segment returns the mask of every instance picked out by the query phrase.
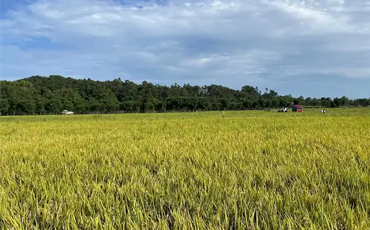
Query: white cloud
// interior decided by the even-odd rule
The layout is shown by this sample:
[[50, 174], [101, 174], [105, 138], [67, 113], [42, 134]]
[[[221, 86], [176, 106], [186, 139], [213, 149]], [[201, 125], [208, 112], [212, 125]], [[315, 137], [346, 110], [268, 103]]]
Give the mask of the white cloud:
[[165, 5], [151, 4], [147, 1], [142, 3], [142, 7], [138, 7], [138, 3], [133, 1], [120, 3], [116, 0], [34, 0], [30, 5], [9, 12], [1, 20], [1, 77], [11, 79], [25, 77], [34, 74], [58, 74], [98, 79], [127, 78], [131, 80], [144, 79], [158, 82], [204, 84], [222, 84], [238, 88], [242, 85], [270, 84], [275, 79], [307, 78], [307, 75], [332, 75], [337, 78], [370, 79], [368, 67], [370, 40], [370, 5], [360, 0], [347, 1], [341, 0], [320, 1], [310, 0], [273, 0], [193, 1], [171, 0]]

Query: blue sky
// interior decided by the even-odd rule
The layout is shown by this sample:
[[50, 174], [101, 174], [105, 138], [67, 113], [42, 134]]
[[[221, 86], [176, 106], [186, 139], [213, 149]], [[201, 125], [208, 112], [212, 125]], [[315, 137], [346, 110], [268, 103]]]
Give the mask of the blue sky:
[[257, 86], [261, 89], [273, 89], [282, 94], [290, 94], [294, 96], [333, 97], [346, 95], [351, 98], [370, 98], [370, 0], [329, 0], [325, 1], [307, 0], [215, 0], [159, 0], [155, 1], [113, 0], [1, 0], [0, 30], [1, 28], [0, 57], [1, 62], [0, 75], [2, 80], [14, 80], [36, 75], [48, 76], [52, 74], [99, 80], [126, 79], [139, 83], [145, 80], [157, 84], [169, 85], [175, 83], [181, 84], [202, 85], [219, 84], [238, 89], [245, 85]]

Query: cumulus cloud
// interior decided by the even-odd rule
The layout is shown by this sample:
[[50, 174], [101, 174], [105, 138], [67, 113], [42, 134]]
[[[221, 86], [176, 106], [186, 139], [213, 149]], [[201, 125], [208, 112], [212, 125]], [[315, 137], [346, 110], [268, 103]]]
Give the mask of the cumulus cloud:
[[[35, 75], [57, 74], [102, 80], [118, 78], [132, 80], [137, 82], [145, 80], [161, 84], [183, 83], [200, 84], [220, 84], [236, 88], [247, 84], [273, 88], [283, 93], [303, 94], [318, 96], [329, 90], [331, 95], [339, 95], [343, 93], [319, 80], [317, 76], [330, 77], [332, 84], [340, 83], [347, 84], [349, 80], [370, 84], [370, 4], [365, 1], [355, 0], [351, 1], [337, 0], [324, 1], [306, 0], [253, 0], [249, 1], [235, 0], [189, 0], [147, 1], [109, 0], [35, 0], [6, 12], [0, 21], [1, 35], [1, 79], [15, 79]], [[365, 87], [351, 86], [350, 95], [364, 97], [369, 95]], [[310, 89], [293, 86], [298, 83], [305, 85], [311, 79], [319, 82]]]

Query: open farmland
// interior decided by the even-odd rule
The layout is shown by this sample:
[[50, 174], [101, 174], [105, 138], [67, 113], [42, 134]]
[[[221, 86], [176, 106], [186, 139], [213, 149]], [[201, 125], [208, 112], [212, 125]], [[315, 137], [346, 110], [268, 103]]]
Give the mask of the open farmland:
[[306, 110], [302, 113], [282, 113], [257, 111], [225, 112], [224, 116], [219, 112], [158, 114], [138, 114], [0, 117], [0, 229], [226, 229], [370, 229], [370, 109], [330, 109], [326, 115], [317, 110]]

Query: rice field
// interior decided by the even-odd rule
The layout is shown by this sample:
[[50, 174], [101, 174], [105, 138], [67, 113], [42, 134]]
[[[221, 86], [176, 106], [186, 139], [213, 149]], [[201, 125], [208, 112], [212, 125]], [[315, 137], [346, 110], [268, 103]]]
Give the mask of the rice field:
[[370, 109], [329, 109], [327, 114], [321, 114], [319, 110], [306, 110], [302, 113], [283, 113], [259, 111], [221, 112], [154, 114], [77, 115], [65, 116], [24, 116], [0, 117], [0, 229], [370, 229]]

